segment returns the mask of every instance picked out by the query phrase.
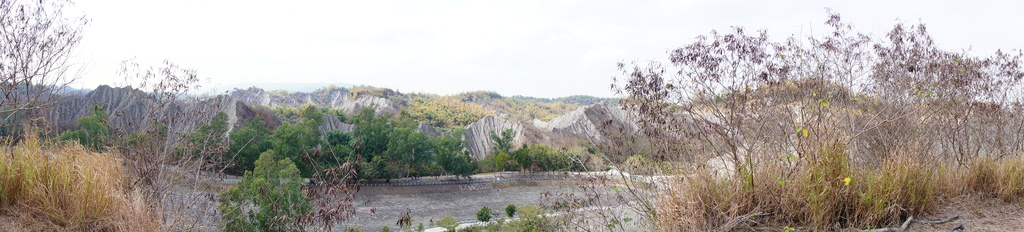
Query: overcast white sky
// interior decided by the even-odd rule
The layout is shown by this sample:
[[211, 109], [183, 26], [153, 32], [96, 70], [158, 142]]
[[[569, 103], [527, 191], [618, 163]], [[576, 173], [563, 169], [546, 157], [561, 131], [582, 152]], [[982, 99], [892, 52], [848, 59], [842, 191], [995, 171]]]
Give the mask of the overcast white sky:
[[83, 11], [91, 19], [81, 49], [81, 57], [88, 65], [80, 85], [87, 88], [124, 81], [116, 73], [121, 60], [133, 58], [155, 65], [166, 58], [182, 66], [196, 68], [201, 76], [220, 86], [242, 83], [352, 83], [393, 88], [403, 92], [423, 92], [449, 94], [477, 90], [492, 90], [504, 95], [555, 97], [580, 94], [609, 97], [610, 78], [619, 74], [615, 62], [664, 60], [668, 51], [693, 41], [696, 36], [736, 25], [750, 30], [767, 29], [774, 40], [781, 40], [793, 33], [807, 32], [812, 28], [824, 32], [825, 7], [830, 7], [863, 33], [884, 34], [898, 19], [909, 23], [924, 22], [940, 46], [952, 49], [972, 48], [979, 53], [990, 53], [998, 49], [1024, 48], [1024, 4], [1020, 1], [776, 1], [319, 1], [236, 1], [180, 0], [170, 1], [93, 0], [77, 2], [75, 9]]

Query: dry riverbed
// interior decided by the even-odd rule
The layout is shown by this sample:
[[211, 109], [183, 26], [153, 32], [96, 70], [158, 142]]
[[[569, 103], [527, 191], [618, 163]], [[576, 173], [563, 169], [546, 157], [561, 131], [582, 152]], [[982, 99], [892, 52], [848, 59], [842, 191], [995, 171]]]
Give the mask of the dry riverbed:
[[[511, 203], [518, 206], [539, 204], [544, 193], [554, 193], [570, 191], [577, 182], [572, 180], [544, 180], [542, 181], [515, 181], [456, 185], [401, 186], [385, 187], [362, 187], [356, 196], [357, 219], [344, 223], [347, 226], [358, 226], [364, 231], [376, 231], [385, 226], [396, 228], [395, 224], [403, 212], [409, 212], [415, 228], [420, 222], [428, 229], [431, 220], [436, 221], [450, 215], [460, 222], [476, 222], [475, 213], [485, 206], [498, 213], [504, 214], [504, 208]], [[557, 174], [526, 176], [505, 173], [500, 176], [494, 175], [474, 176], [474, 180], [485, 180], [501, 178], [536, 178], [561, 176]], [[436, 181], [430, 179], [419, 181]]]

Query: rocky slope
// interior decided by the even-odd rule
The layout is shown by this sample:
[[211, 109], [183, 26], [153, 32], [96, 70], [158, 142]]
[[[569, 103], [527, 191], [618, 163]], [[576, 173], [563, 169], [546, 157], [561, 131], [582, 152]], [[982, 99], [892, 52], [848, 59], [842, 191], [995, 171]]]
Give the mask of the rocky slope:
[[77, 124], [77, 119], [91, 114], [94, 107], [102, 107], [110, 116], [110, 125], [120, 132], [127, 133], [140, 131], [148, 127], [147, 122], [156, 119], [166, 123], [172, 132], [185, 133], [190, 131], [207, 122], [220, 112], [226, 113], [229, 125], [235, 125], [241, 121], [248, 120], [261, 114], [244, 103], [225, 96], [220, 96], [202, 100], [179, 99], [174, 101], [162, 102], [139, 90], [128, 87], [120, 87], [116, 88], [105, 85], [85, 94], [68, 95], [61, 97], [49, 115], [49, 120], [55, 124], [58, 130], [73, 129]]
[[466, 132], [464, 138], [467, 142], [467, 149], [472, 157], [478, 159], [482, 159], [493, 151], [494, 142], [490, 136], [491, 132], [498, 134], [507, 129], [512, 129], [516, 132], [513, 141], [513, 147], [517, 147], [521, 144], [522, 130], [522, 125], [504, 120], [492, 115], [488, 115], [475, 122], [470, 124], [465, 130]]
[[618, 106], [611, 103], [604, 102], [585, 106], [582, 106], [571, 112], [553, 119], [547, 122], [535, 119], [528, 123], [520, 123], [504, 120], [494, 116], [487, 116], [469, 125], [466, 130], [467, 149], [474, 158], [481, 159], [492, 152], [494, 144], [490, 136], [491, 132], [497, 133], [510, 128], [516, 131], [513, 143], [515, 148], [525, 144], [533, 144], [537, 143], [551, 145], [557, 147], [565, 145], [575, 139], [583, 140], [597, 143], [604, 142], [607, 137], [622, 133], [637, 133], [637, 125], [631, 121], [629, 113]]
[[595, 141], [602, 141], [610, 133], [616, 133], [620, 131], [628, 133], [634, 133], [638, 130], [637, 125], [629, 120], [629, 115], [626, 111], [619, 107], [610, 103], [604, 102], [585, 106], [581, 106], [575, 110], [566, 114], [555, 118], [547, 122], [535, 119], [532, 122], [533, 126], [557, 134], [564, 134], [575, 135]]
[[349, 89], [343, 88], [324, 88], [309, 93], [303, 92], [266, 91], [264, 89], [252, 87], [247, 89], [236, 89], [229, 94], [230, 98], [252, 105], [264, 105], [270, 107], [284, 106], [287, 107], [300, 107], [306, 104], [310, 104], [320, 107], [324, 107], [332, 109], [342, 110], [347, 114], [355, 114], [363, 107], [367, 107], [376, 106], [378, 115], [385, 113], [397, 113], [400, 107], [389, 100], [374, 96], [364, 96], [354, 99], [351, 96]]

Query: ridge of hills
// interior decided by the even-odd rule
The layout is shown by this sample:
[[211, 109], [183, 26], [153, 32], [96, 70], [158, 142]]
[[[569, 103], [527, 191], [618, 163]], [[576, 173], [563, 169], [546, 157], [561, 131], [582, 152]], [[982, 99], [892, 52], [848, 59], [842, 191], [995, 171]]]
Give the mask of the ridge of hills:
[[[344, 87], [328, 86], [309, 92], [296, 92], [258, 88], [236, 89], [221, 95], [182, 99], [165, 102], [154, 98], [151, 94], [129, 87], [112, 87], [104, 85], [89, 91], [81, 91], [65, 94], [47, 115], [59, 132], [75, 128], [78, 118], [89, 115], [94, 106], [101, 106], [110, 116], [110, 123], [120, 131], [129, 132], [139, 131], [145, 128], [145, 123], [155, 118], [171, 118], [164, 122], [172, 133], [187, 133], [210, 121], [216, 113], [223, 112], [228, 115], [228, 124], [235, 128], [240, 127], [244, 121], [260, 116], [272, 126], [295, 119], [274, 112], [284, 109], [304, 107], [308, 105], [340, 111], [347, 115], [355, 114], [365, 107], [374, 107], [376, 116], [412, 117], [419, 125], [416, 129], [423, 133], [436, 135], [455, 130], [465, 131], [466, 148], [473, 158], [482, 159], [491, 152], [494, 145], [489, 133], [511, 129], [515, 130], [514, 143], [517, 147], [526, 144], [543, 144], [558, 148], [566, 149], [585, 143], [597, 142], [611, 132], [601, 130], [600, 125], [609, 121], [635, 132], [636, 125], [627, 121], [627, 113], [617, 106], [618, 99], [577, 96], [550, 99], [519, 96], [506, 97], [493, 92], [479, 91], [446, 96], [423, 93], [404, 94], [390, 89], [366, 86]], [[339, 130], [351, 132], [353, 126], [330, 114], [324, 116], [320, 131]]]

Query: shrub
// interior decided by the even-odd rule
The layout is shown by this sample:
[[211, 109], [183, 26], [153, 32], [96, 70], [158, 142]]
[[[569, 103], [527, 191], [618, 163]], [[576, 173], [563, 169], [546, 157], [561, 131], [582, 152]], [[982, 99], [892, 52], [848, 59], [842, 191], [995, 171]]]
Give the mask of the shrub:
[[515, 216], [516, 212], [516, 206], [512, 204], [509, 204], [505, 209], [506, 214], [509, 218], [513, 218]]
[[448, 231], [454, 232], [455, 231], [459, 224], [453, 217], [449, 216], [442, 218], [441, 220], [437, 222], [437, 226], [444, 228]]
[[492, 217], [492, 212], [490, 208], [485, 206], [486, 207], [482, 207], [476, 214], [476, 217], [479, 221], [484, 222], [489, 222]]
[[520, 217], [516, 220], [511, 220], [504, 225], [511, 231], [555, 231], [555, 227], [548, 219], [545, 215], [545, 210], [535, 205], [528, 205], [530, 206], [525, 206], [520, 209]]
[[[521, 217], [513, 220], [498, 220], [494, 223], [488, 223], [485, 225], [479, 225], [471, 226], [458, 230], [461, 231], [509, 231], [530, 232], [553, 231], [573, 231], [573, 229], [563, 228], [556, 227], [552, 220], [544, 215], [545, 211], [541, 208], [535, 205], [522, 207]], [[579, 227], [574, 230], [586, 231], [589, 229], [593, 229], [593, 227]], [[561, 218], [558, 220], [564, 220], [567, 218]]]

